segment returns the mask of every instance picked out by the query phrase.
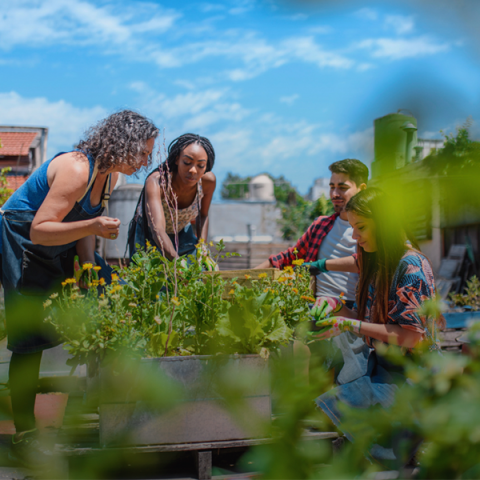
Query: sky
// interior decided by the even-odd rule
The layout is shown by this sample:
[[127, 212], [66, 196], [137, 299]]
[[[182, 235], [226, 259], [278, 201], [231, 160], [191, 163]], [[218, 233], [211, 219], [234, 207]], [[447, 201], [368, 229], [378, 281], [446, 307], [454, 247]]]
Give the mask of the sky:
[[[284, 176], [305, 194], [315, 178], [329, 176], [328, 164], [344, 158], [357, 158], [369, 164], [373, 157], [373, 119], [404, 108], [417, 117], [419, 138], [440, 138], [440, 131], [451, 132], [468, 118], [478, 119], [479, 99], [480, 1], [453, 2], [448, 0], [397, 1], [317, 0], [288, 2], [271, 0], [193, 1], [16, 0], [0, 3], [0, 125], [32, 125], [49, 127], [48, 156], [70, 149], [88, 127], [113, 112], [126, 108], [136, 110], [152, 119], [161, 130], [160, 149], [186, 131], [209, 137], [216, 151], [217, 193], [227, 172], [250, 176], [265, 172]], [[130, 180], [142, 183], [142, 176]]]

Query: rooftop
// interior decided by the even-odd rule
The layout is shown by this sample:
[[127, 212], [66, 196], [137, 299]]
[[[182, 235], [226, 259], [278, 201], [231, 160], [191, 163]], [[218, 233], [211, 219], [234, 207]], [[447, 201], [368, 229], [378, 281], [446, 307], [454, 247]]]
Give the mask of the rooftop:
[[29, 152], [29, 148], [37, 136], [39, 132], [7, 132], [3, 131], [5, 132], [0, 132], [0, 141], [3, 146], [0, 150], [0, 155], [5, 156], [27, 156]]

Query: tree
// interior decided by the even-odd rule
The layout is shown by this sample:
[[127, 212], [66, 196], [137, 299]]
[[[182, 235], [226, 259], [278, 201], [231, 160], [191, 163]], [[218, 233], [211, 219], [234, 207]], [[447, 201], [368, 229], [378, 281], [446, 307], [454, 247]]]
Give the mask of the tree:
[[[274, 183], [274, 194], [277, 204], [281, 211], [281, 218], [278, 222], [282, 233], [282, 237], [286, 240], [294, 240], [303, 234], [311, 223], [320, 215], [331, 215], [333, 212], [333, 206], [330, 201], [324, 195], [315, 201], [306, 200], [288, 180], [282, 175], [278, 177], [267, 174]], [[245, 198], [248, 191], [248, 184], [252, 177], [242, 177], [236, 174], [228, 173], [226, 178], [222, 185], [221, 194], [222, 198], [227, 199], [241, 199]]]
[[245, 199], [248, 192], [248, 186], [250, 181], [252, 177], [242, 177], [239, 175], [228, 172], [226, 177], [223, 183], [222, 182], [221, 195], [222, 199]]
[[[0, 207], [4, 205], [5, 201], [6, 202], [13, 192], [13, 190], [9, 188], [8, 189], [8, 184], [7, 173], [12, 169], [9, 167], [0, 170]], [[0, 150], [3, 146], [0, 139]]]

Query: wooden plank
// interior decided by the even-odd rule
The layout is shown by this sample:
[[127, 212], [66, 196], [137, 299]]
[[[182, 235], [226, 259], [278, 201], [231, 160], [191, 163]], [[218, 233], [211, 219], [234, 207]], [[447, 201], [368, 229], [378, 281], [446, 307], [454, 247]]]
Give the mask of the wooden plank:
[[[274, 442], [275, 438], [263, 438], [261, 439], [254, 439], [234, 440], [215, 442], [204, 442], [184, 444], [170, 444], [158, 445], [136, 446], [112, 447], [102, 448], [98, 446], [91, 446], [85, 447], [79, 446], [61, 445], [57, 444], [54, 452], [69, 456], [80, 456], [103, 452], [130, 453], [178, 452], [187, 451], [213, 450], [218, 449], [246, 447], [268, 444]], [[309, 431], [302, 434], [302, 439], [308, 441], [339, 438], [338, 432], [315, 432]]]
[[212, 451], [195, 451], [194, 453], [195, 457], [195, 461], [197, 473], [197, 480], [210, 480], [212, 477]]

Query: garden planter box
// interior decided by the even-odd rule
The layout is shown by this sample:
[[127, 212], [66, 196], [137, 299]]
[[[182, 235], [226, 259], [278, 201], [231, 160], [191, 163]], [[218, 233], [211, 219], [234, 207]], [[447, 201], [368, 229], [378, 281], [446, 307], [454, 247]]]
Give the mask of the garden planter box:
[[446, 328], [453, 329], [462, 329], [467, 328], [470, 322], [480, 321], [480, 311], [467, 311], [463, 312], [451, 312], [443, 314], [445, 318], [446, 322]]
[[[143, 359], [132, 366], [126, 374], [116, 374], [113, 367], [100, 368], [100, 403], [99, 416], [101, 445], [106, 446], [123, 444], [140, 445], [185, 443], [242, 439], [263, 436], [265, 422], [270, 422], [271, 412], [269, 366], [266, 360], [257, 355], [234, 355], [230, 356], [196, 356]], [[231, 409], [236, 407], [237, 411], [233, 415]], [[161, 390], [159, 396], [154, 390]], [[223, 383], [226, 378], [228, 387]], [[238, 387], [234, 389], [238, 378]]]

